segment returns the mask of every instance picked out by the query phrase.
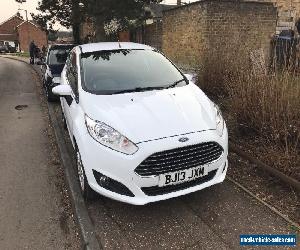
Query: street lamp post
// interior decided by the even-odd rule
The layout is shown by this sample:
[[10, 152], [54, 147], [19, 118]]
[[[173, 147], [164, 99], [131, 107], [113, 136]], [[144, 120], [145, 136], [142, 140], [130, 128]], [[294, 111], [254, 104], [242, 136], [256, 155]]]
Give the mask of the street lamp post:
[[26, 9], [23, 9], [19, 8], [18, 11], [22, 10], [25, 11], [26, 16], [26, 20], [28, 23], [28, 13]]

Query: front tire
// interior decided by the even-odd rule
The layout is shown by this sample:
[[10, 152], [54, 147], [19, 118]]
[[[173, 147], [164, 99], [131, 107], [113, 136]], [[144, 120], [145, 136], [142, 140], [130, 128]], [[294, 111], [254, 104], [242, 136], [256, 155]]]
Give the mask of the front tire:
[[90, 201], [95, 200], [97, 196], [97, 193], [89, 186], [82, 162], [80, 153], [78, 149], [76, 149], [76, 161], [77, 169], [78, 179], [80, 186], [82, 194], [85, 200]]
[[65, 117], [63, 111], [61, 114], [62, 118], [63, 127], [66, 131], [67, 129], [67, 125]]

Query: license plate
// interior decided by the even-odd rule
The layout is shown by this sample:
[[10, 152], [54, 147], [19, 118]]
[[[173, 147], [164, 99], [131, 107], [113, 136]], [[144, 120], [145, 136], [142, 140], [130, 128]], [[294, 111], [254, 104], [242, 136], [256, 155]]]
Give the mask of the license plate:
[[208, 167], [206, 166], [201, 166], [197, 167], [184, 170], [174, 172], [170, 173], [164, 174], [159, 175], [159, 187], [172, 185], [176, 185], [182, 183], [191, 181], [204, 176], [208, 175]]

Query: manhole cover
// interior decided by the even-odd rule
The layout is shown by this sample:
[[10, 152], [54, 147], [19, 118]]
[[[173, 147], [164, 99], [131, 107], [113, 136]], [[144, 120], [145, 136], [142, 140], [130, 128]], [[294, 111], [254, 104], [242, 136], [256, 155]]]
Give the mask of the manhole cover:
[[17, 110], [22, 110], [28, 107], [28, 105], [18, 105], [14, 108]]

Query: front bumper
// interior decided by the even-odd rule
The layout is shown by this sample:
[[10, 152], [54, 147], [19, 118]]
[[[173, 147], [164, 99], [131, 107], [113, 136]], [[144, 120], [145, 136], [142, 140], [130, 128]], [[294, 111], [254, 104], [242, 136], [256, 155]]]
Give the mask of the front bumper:
[[[102, 195], [120, 201], [136, 205], [142, 205], [153, 202], [164, 200], [194, 192], [224, 181], [226, 175], [228, 164], [227, 158], [228, 152], [228, 136], [226, 127], [222, 137], [218, 136], [215, 130], [204, 131], [190, 134], [185, 136], [189, 138], [188, 142], [183, 143], [177, 140], [183, 136], [172, 137], [140, 143], [138, 144], [139, 150], [133, 155], [126, 155], [103, 146], [91, 138], [87, 132], [81, 135], [79, 144], [78, 145], [88, 182], [91, 188]], [[185, 188], [161, 195], [147, 195], [142, 191], [150, 187], [158, 186], [159, 176], [139, 176], [134, 170], [147, 158], [154, 153], [176, 148], [197, 144], [210, 141], [214, 141], [221, 145], [224, 151], [219, 159], [207, 165], [209, 173], [213, 171], [216, 173], [208, 181]], [[133, 197], [110, 191], [100, 186], [96, 180], [94, 175], [95, 171], [100, 173], [122, 184], [132, 192]]]

